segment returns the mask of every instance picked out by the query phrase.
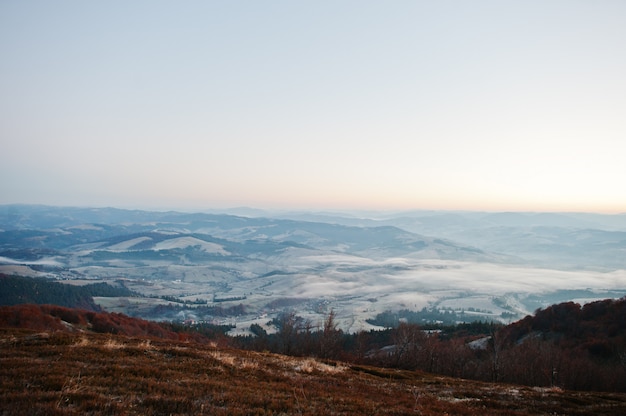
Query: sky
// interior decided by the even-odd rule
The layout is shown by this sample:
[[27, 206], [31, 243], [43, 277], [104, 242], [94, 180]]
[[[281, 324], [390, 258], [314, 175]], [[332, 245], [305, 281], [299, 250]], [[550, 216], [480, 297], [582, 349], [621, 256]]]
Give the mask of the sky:
[[244, 206], [261, 208], [406, 210], [410, 209], [626, 212], [626, 2], [621, 0], [429, 1], [98, 1], [0, 1], [0, 204], [20, 203], [167, 209], [203, 209]]

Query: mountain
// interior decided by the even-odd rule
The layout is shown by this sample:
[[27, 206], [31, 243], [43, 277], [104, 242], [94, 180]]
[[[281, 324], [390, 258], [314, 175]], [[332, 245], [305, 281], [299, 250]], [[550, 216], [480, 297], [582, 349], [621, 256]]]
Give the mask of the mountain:
[[419, 211], [358, 220], [350, 216], [343, 218], [336, 215], [328, 219], [334, 223], [367, 226], [371, 227], [383, 225], [393, 226], [418, 234], [438, 236], [462, 245], [467, 245], [489, 253], [499, 253], [510, 260], [515, 257], [516, 263], [537, 267], [566, 270], [594, 270], [607, 272], [626, 268], [626, 258], [623, 254], [626, 249], [626, 214], [607, 215], [587, 213], [523, 213], [515, 212], [493, 213], [469, 212], [424, 212]]
[[[586, 224], [600, 222], [596, 216], [542, 215], [510, 213], [422, 212], [343, 217], [339, 213], [285, 214], [293, 218], [239, 216], [213, 213], [156, 212], [102, 208], [76, 208], [12, 205], [1, 207], [6, 215], [0, 217], [0, 273], [56, 279], [66, 284], [109, 283], [122, 286], [139, 296], [97, 296], [93, 299], [102, 309], [152, 319], [203, 319], [238, 324], [236, 330], [243, 334], [263, 316], [275, 317], [289, 307], [313, 322], [320, 321], [328, 310], [335, 309], [342, 329], [354, 332], [371, 327], [372, 318], [388, 310], [451, 310], [466, 320], [511, 321], [555, 300], [579, 300], [562, 297], [574, 290], [587, 300], [623, 296], [626, 266], [624, 257], [625, 231], [568, 227], [573, 220]], [[557, 218], [560, 226], [539, 225]]]

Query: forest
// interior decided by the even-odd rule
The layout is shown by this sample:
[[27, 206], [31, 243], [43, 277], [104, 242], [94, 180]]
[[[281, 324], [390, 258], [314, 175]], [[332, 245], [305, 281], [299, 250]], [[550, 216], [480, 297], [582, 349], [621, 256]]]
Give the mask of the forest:
[[136, 294], [122, 285], [115, 287], [103, 282], [94, 283], [81, 286], [63, 284], [43, 278], [28, 278], [3, 274], [0, 273], [0, 284], [3, 288], [0, 292], [0, 305], [14, 305], [30, 303], [35, 304], [51, 304], [73, 308], [78, 308], [97, 311], [102, 309], [92, 301], [94, 296], [112, 297], [119, 296], [135, 296]]
[[233, 342], [237, 347], [258, 350], [267, 350], [290, 355], [321, 357], [398, 369], [415, 370], [469, 379], [581, 390], [626, 391], [626, 299], [609, 299], [581, 305], [571, 302], [559, 304], [538, 310], [534, 314], [507, 326], [483, 322], [424, 328], [418, 325], [404, 322], [385, 330], [346, 334], [337, 328], [332, 311], [319, 331], [311, 331], [309, 323], [292, 313], [287, 313], [272, 322], [279, 331], [269, 335], [259, 326], [252, 328], [255, 336], [234, 338]]

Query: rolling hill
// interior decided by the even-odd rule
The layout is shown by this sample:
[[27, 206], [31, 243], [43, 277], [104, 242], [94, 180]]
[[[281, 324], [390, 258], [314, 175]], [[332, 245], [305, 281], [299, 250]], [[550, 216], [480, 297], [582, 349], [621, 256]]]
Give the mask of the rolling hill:
[[[0, 217], [0, 269], [1, 273], [57, 279], [68, 284], [115, 282], [143, 297], [99, 297], [95, 299], [103, 309], [153, 319], [172, 319], [172, 312], [161, 316], [165, 296], [183, 319], [218, 319], [225, 323], [224, 318], [209, 315], [189, 302], [198, 302], [245, 312], [228, 318], [243, 333], [263, 315], [274, 317], [288, 307], [313, 321], [320, 321], [329, 309], [336, 310], [343, 329], [354, 332], [372, 327], [368, 320], [387, 310], [412, 309], [453, 310], [468, 319], [508, 322], [556, 301], [620, 297], [625, 294], [624, 231], [619, 230], [619, 218], [554, 215], [463, 213], [403, 213], [380, 218], [314, 214], [293, 218], [236, 216], [224, 214], [132, 211], [109, 208], [71, 208], [11, 205], [3, 207], [6, 215]], [[574, 228], [578, 225], [604, 227], [596, 229]], [[578, 298], [566, 298], [577, 290]]]
[[[27, 322], [38, 325], [35, 330], [0, 327], [0, 412], [5, 415], [40, 414], [52, 415], [105, 414], [210, 414], [214, 415], [261, 414], [386, 414], [525, 415], [548, 414], [589, 415], [612, 415], [626, 413], [626, 393], [573, 392], [556, 387], [527, 387], [511, 384], [478, 382], [429, 374], [424, 372], [382, 368], [333, 360], [289, 356], [229, 348], [218, 341], [185, 339], [153, 323], [115, 315], [46, 307], [36, 310], [26, 305], [20, 309], [34, 318]], [[115, 324], [117, 334], [93, 332]], [[3, 320], [17, 307], [2, 307], [0, 315]]]

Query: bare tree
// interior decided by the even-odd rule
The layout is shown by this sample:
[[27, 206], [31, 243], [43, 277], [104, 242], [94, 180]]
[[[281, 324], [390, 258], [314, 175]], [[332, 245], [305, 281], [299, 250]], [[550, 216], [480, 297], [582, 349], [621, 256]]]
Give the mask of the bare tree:
[[415, 369], [417, 366], [419, 358], [419, 352], [426, 339], [426, 336], [419, 326], [415, 324], [410, 324], [402, 322], [396, 329], [392, 338], [394, 342], [395, 349], [393, 354], [395, 358], [395, 365], [402, 368]]
[[294, 311], [282, 313], [276, 320], [278, 328], [278, 337], [280, 344], [280, 352], [288, 355], [293, 353], [293, 349], [298, 330], [297, 326], [298, 318]]
[[319, 344], [319, 353], [321, 358], [337, 358], [339, 354], [342, 337], [342, 331], [336, 327], [338, 326], [336, 319], [336, 313], [332, 309], [324, 321]]

